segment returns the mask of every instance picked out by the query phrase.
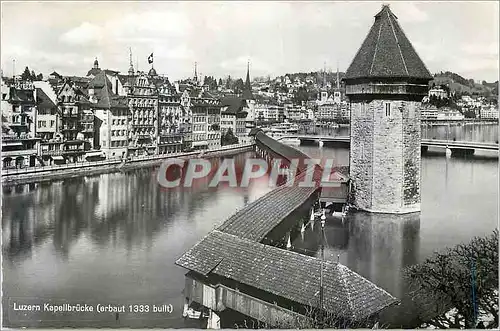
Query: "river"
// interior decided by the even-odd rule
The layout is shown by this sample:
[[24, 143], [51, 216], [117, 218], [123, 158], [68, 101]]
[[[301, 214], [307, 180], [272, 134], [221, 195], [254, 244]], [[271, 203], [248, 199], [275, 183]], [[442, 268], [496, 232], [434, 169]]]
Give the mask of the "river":
[[[191, 189], [165, 190], [159, 188], [153, 168], [13, 187], [4, 187], [2, 196], [3, 308], [4, 326], [58, 327], [65, 326], [86, 327], [198, 327], [197, 323], [181, 318], [185, 270], [174, 265], [176, 259], [238, 209], [268, 192], [270, 187], [255, 184], [246, 189], [210, 189], [204, 184]], [[405, 287], [401, 279], [401, 271], [404, 266], [422, 261], [434, 251], [468, 240], [473, 236], [489, 234], [498, 224], [498, 158], [447, 159], [441, 153], [425, 155], [422, 160], [422, 212], [411, 216], [393, 217], [359, 213], [351, 216], [346, 225], [326, 224], [326, 258], [340, 261], [398, 297], [405, 297]], [[64, 315], [50, 321], [49, 314], [32, 314], [27, 317], [12, 314], [9, 305], [24, 300], [35, 302], [56, 302], [127, 305], [132, 304], [158, 305], [172, 304], [172, 314], [121, 314], [118, 318], [113, 314]], [[349, 150], [304, 146], [300, 148], [312, 156], [332, 156], [342, 165], [348, 164]], [[308, 254], [317, 255], [317, 229], [308, 228], [304, 236], [295, 239], [293, 245]], [[403, 305], [399, 312], [384, 318], [396, 326], [412, 324], [412, 310]], [[498, 140], [498, 126], [495, 137], [493, 130], [478, 134], [488, 141]], [[254, 155], [252, 151], [236, 156], [238, 163]]]

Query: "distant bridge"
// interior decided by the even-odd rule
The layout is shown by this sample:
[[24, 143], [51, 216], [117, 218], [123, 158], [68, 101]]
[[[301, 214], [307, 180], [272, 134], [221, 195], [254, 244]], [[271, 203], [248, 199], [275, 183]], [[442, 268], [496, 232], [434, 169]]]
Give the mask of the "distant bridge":
[[[455, 141], [445, 140], [421, 139], [421, 144], [423, 151], [427, 151], [428, 147], [441, 147], [445, 148], [447, 147], [453, 151], [467, 151], [482, 150], [499, 151], [499, 144], [497, 143], [474, 142], [468, 141]], [[337, 136], [315, 135], [290, 134], [280, 138], [279, 140], [288, 139], [298, 139], [302, 141], [312, 141], [333, 142], [350, 145], [350, 136]]]

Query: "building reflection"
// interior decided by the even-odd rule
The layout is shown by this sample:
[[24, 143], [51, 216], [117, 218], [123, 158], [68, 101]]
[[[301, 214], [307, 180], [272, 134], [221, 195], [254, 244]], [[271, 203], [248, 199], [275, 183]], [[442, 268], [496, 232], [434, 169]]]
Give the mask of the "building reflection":
[[[50, 241], [60, 258], [67, 259], [72, 245], [85, 233], [98, 247], [111, 247], [122, 246], [130, 250], [135, 246], [151, 247], [155, 235], [159, 233], [163, 227], [168, 227], [176, 218], [176, 214], [182, 213], [186, 218], [183, 222], [194, 222], [196, 212], [213, 202], [217, 196], [213, 191], [221, 188], [208, 188], [209, 179], [204, 179], [192, 187], [185, 188], [165, 189], [158, 184], [155, 170], [148, 168], [119, 173], [113, 173], [87, 177], [81, 177], [54, 182], [3, 187], [3, 209], [2, 230], [4, 256], [11, 260], [22, 259], [29, 257], [34, 246]], [[236, 167], [242, 169], [246, 158], [253, 156], [246, 153], [234, 156]], [[219, 165], [223, 158], [214, 158], [209, 161], [215, 166]], [[252, 192], [246, 192], [242, 197], [247, 203]]]

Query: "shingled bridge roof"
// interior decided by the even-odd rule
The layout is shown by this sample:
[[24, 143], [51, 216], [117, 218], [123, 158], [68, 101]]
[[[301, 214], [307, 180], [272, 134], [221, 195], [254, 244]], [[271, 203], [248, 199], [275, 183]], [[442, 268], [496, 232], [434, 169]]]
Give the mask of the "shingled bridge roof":
[[[318, 187], [280, 186], [239, 211], [210, 233], [175, 262], [176, 264], [205, 276], [216, 275], [248, 285], [301, 304], [313, 307], [319, 307], [319, 299], [321, 260], [308, 256], [267, 245], [261, 243], [262, 239], [275, 227], [316, 192], [317, 188]], [[354, 321], [359, 321], [376, 313], [385, 308], [398, 302], [393, 296], [345, 266], [335, 262], [325, 261], [323, 265], [324, 310]], [[291, 147], [282, 144], [260, 132], [256, 136], [257, 140], [283, 157], [292, 158], [305, 158], [309, 156]], [[313, 181], [320, 183], [322, 172], [320, 166], [304, 170], [294, 178], [299, 182], [313, 170]]]
[[[273, 190], [245, 207], [236, 213], [223, 223], [217, 230], [241, 237], [242, 238], [258, 242], [262, 241], [269, 232], [283, 221], [287, 216], [291, 214], [305, 202], [319, 188], [313, 187], [299, 187], [296, 183], [292, 186], [281, 186]], [[300, 176], [296, 177], [297, 181], [302, 179], [305, 173]]]
[[[213, 274], [238, 281], [242, 283], [311, 307], [319, 307], [319, 296], [321, 260], [316, 258], [262, 244], [230, 234], [215, 230], [177, 260], [176, 264], [206, 276]], [[368, 280], [341, 264], [329, 261], [324, 261], [323, 266], [324, 309], [354, 321], [358, 321], [370, 316], [385, 308], [398, 302], [394, 297]]]
[[375, 20], [367, 36], [346, 72], [344, 79], [349, 80], [359, 78], [407, 78], [431, 80], [432, 76], [418, 55], [398, 23], [397, 18], [392, 12], [388, 5], [384, 5], [381, 11], [375, 16]]

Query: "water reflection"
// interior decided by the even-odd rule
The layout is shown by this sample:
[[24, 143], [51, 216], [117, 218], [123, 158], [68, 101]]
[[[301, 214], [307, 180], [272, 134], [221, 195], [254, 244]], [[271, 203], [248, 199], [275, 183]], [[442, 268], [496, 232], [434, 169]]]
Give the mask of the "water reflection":
[[[361, 212], [349, 214], [345, 222], [331, 220], [326, 223], [324, 231], [325, 253], [325, 259], [339, 261], [396, 296], [400, 296], [402, 292], [400, 271], [407, 266], [417, 263], [419, 249], [420, 213], [414, 213], [401, 215], [379, 214], [372, 214]], [[319, 257], [320, 253], [322, 231], [320, 223], [316, 220], [315, 224], [309, 224], [305, 232], [297, 237], [293, 243], [294, 250], [302, 253]]]
[[[9, 260], [22, 259], [29, 255], [33, 247], [50, 239], [55, 250], [61, 259], [67, 260], [72, 243], [78, 240], [84, 232], [88, 233], [93, 243], [99, 247], [122, 245], [131, 250], [135, 247], [149, 247], [155, 236], [163, 227], [168, 227], [178, 213], [182, 211], [187, 213], [186, 223], [193, 222], [193, 215], [215, 200], [217, 188], [207, 188], [210, 179], [199, 180], [193, 187], [186, 188], [164, 189], [156, 182], [156, 172], [149, 169], [140, 169], [122, 173], [113, 173], [96, 176], [67, 179], [60, 182], [19, 185], [13, 187], [4, 187], [3, 230], [3, 250]], [[234, 157], [236, 166], [242, 168], [245, 160], [249, 155], [242, 154]], [[244, 189], [243, 200], [246, 205], [249, 201], [249, 194]], [[210, 160], [213, 166], [219, 165], [222, 159], [214, 158]]]
[[[324, 234], [324, 241], [325, 245], [324, 254], [326, 260], [338, 261], [376, 284], [398, 298], [405, 298], [407, 294], [407, 288], [403, 281], [403, 268], [417, 263], [420, 249], [420, 213], [414, 213], [401, 215], [375, 214], [358, 212], [348, 215], [345, 222], [329, 220], [325, 225]], [[304, 233], [298, 236], [292, 244], [295, 251], [321, 258], [321, 226], [317, 220], [313, 226], [309, 225]], [[400, 312], [386, 316], [385, 321], [397, 325], [408, 322], [413, 308], [406, 303], [397, 308]], [[406, 316], [403, 320], [402, 315]]]

